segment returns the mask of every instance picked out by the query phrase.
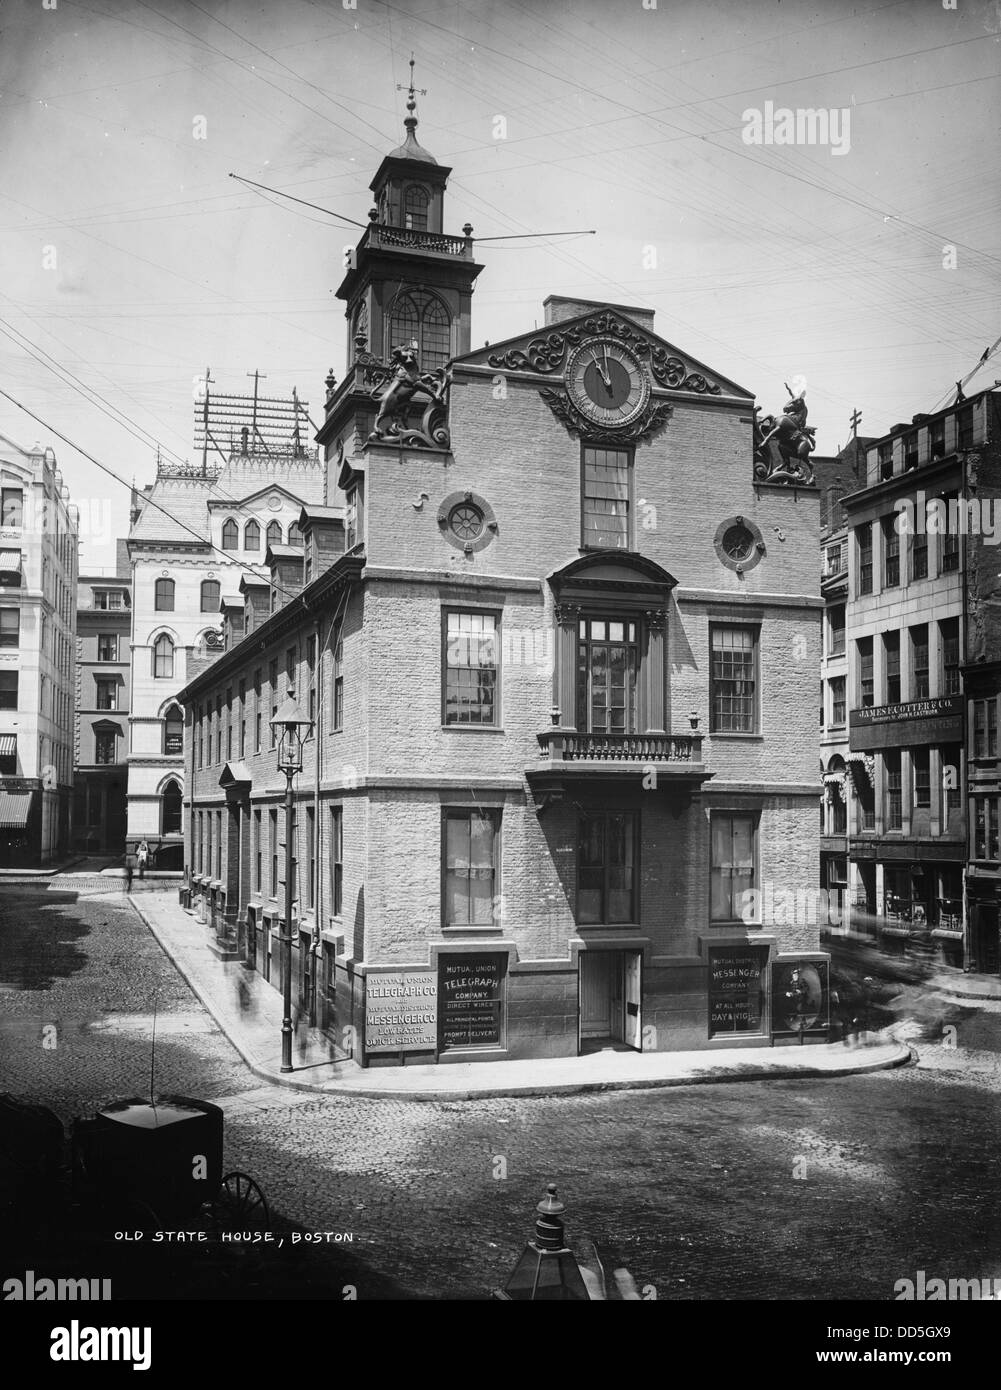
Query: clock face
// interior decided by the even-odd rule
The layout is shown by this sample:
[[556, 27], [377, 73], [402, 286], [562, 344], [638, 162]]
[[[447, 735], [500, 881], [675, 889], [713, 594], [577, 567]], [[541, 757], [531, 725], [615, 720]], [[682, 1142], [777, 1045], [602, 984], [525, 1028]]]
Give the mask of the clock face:
[[630, 424], [644, 411], [649, 400], [651, 388], [646, 372], [633, 352], [615, 339], [602, 337], [589, 339], [572, 355], [566, 370], [566, 385], [569, 396], [579, 411], [589, 420], [606, 428], [616, 428]]

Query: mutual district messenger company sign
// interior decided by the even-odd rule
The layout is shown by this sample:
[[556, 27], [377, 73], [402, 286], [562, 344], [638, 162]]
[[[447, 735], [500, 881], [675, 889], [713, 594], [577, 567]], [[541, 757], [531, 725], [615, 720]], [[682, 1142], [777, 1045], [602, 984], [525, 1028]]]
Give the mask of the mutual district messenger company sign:
[[368, 1052], [399, 1052], [411, 1050], [431, 1051], [437, 1048], [437, 975], [430, 970], [402, 969], [393, 972], [368, 974], [366, 985], [365, 1046]]

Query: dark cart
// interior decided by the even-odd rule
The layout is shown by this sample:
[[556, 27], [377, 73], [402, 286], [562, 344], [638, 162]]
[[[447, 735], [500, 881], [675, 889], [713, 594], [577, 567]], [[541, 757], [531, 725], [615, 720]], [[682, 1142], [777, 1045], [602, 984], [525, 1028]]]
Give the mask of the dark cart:
[[153, 1100], [131, 1099], [113, 1102], [88, 1119], [75, 1119], [70, 1132], [68, 1165], [61, 1161], [64, 1148], [61, 1123], [51, 1111], [0, 1095], [0, 1174], [3, 1203], [10, 1211], [38, 1198], [77, 1209], [83, 1217], [117, 1229], [176, 1230], [192, 1223], [219, 1230], [264, 1231], [271, 1225], [267, 1204], [257, 1181], [242, 1172], [222, 1172], [224, 1115], [215, 1104], [177, 1095], [163, 1095]]

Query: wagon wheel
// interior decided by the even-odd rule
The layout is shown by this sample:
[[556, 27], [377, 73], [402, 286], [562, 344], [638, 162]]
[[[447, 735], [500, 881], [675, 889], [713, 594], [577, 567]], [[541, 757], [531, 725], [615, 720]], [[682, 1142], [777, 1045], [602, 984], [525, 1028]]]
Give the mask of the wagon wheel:
[[254, 1179], [242, 1172], [234, 1171], [224, 1176], [216, 1195], [207, 1205], [205, 1210], [211, 1223], [221, 1229], [253, 1231], [258, 1230], [263, 1231], [270, 1228], [270, 1213], [263, 1193]]

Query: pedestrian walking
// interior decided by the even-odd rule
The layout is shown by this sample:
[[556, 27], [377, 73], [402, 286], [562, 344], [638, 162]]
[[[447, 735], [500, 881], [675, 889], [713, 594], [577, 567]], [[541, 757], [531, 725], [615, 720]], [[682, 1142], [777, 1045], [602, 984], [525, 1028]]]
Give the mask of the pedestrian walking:
[[144, 879], [145, 870], [149, 855], [149, 849], [147, 841], [144, 839], [139, 845], [136, 857], [140, 880]]
[[132, 853], [125, 855], [125, 865], [126, 887], [127, 892], [131, 892], [132, 888], [135, 863], [135, 857]]

